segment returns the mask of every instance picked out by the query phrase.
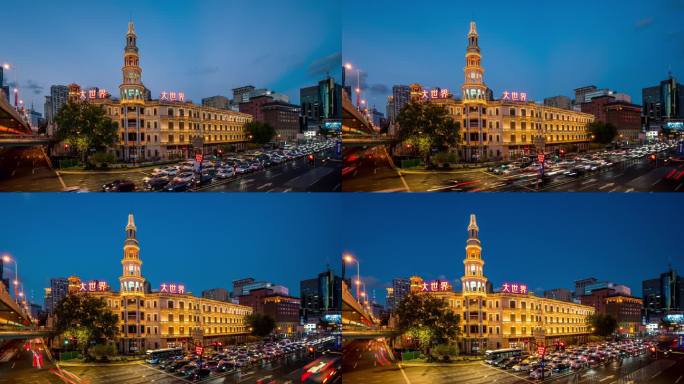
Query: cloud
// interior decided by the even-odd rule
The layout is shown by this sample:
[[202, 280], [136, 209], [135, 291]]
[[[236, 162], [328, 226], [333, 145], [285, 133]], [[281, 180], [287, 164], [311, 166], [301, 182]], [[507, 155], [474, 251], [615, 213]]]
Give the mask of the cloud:
[[342, 59], [341, 52], [337, 52], [318, 59], [312, 62], [309, 66], [307, 70], [308, 75], [312, 77], [319, 77], [328, 74], [341, 67], [342, 63]]
[[643, 30], [651, 26], [654, 22], [654, 18], [652, 17], [647, 17], [636, 21], [634, 28], [637, 30]]
[[373, 84], [367, 89], [369, 90], [371, 94], [378, 95], [386, 95], [390, 93], [390, 89], [387, 85], [383, 84]]
[[43, 91], [45, 87], [32, 80], [28, 79], [25, 83], [18, 83], [15, 81], [8, 82], [7, 85], [11, 88], [18, 88], [20, 92], [27, 91], [37, 95], [40, 95]]
[[189, 71], [190, 75], [195, 75], [204, 76], [214, 74], [219, 72], [219, 67], [217, 66], [206, 66], [204, 67], [194, 68]]

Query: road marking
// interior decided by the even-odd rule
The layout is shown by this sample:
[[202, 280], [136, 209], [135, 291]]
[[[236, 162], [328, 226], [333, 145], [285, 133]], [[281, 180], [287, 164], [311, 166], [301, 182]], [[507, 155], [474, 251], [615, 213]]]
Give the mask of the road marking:
[[273, 183], [269, 182], [270, 183], [266, 183], [256, 188], [259, 190], [261, 190], [265, 188], [269, 187], [273, 185]]
[[390, 165], [397, 173], [401, 180], [406, 192], [411, 192], [411, 191], [401, 172], [394, 164], [385, 146], [381, 146], [387, 158]]
[[608, 183], [604, 185], [600, 187], [599, 186], [599, 190], [602, 190], [606, 188], [612, 187], [615, 184], [613, 183]]
[[581, 185], [584, 185], [595, 182], [598, 180], [594, 178], [591, 178], [589, 179], [582, 182], [581, 181]]
[[675, 384], [676, 384], [681, 380], [683, 376], [679, 376], [675, 382]]
[[282, 191], [283, 193], [292, 191], [292, 188], [288, 188]]
[[409, 384], [411, 384], [410, 380], [408, 378], [401, 364], [399, 362], [398, 366], [406, 383]]
[[651, 184], [651, 188], [652, 187], [661, 182], [662, 180], [663, 179], [659, 179], [657, 180], [653, 183]]
[[599, 382], [604, 382], [602, 381], [608, 380], [614, 377], [614, 375], [610, 375], [608, 376], [607, 376], [599, 380]]
[[635, 191], [634, 190], [634, 188], [630, 188], [625, 191], [627, 193]]
[[677, 191], [684, 185], [684, 181], [683, 183], [680, 183], [675, 189], [675, 191]]

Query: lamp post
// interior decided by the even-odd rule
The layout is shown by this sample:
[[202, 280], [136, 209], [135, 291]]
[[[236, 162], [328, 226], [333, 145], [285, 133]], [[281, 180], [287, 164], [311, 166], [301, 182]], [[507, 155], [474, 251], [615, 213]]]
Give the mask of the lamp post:
[[7, 254], [3, 255], [2, 260], [5, 263], [10, 263], [10, 262], [14, 263], [15, 268], [14, 271], [14, 277], [13, 281], [15, 301], [18, 303], [18, 290], [19, 286], [18, 269], [18, 265], [15, 259], [10, 256]]
[[361, 282], [360, 277], [360, 266], [358, 260], [349, 254], [345, 254], [343, 258], [345, 262], [350, 263], [355, 262], [357, 266], [357, 278], [355, 283], [356, 287], [356, 295], [357, 301], [361, 302], [360, 301], [360, 286]]

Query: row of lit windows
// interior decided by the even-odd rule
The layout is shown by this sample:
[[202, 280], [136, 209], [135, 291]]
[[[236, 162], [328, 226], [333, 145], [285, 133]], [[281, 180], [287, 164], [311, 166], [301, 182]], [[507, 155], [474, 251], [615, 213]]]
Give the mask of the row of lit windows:
[[[585, 123], [591, 122], [592, 118], [587, 116], [587, 117], [570, 114], [571, 115], [564, 114], [544, 112], [544, 120], [554, 120]], [[542, 116], [541, 111], [523, 108], [509, 108], [507, 116], [529, 118], [541, 118]], [[485, 112], [488, 116], [500, 116], [500, 108], [496, 108], [487, 108]], [[466, 113], [460, 108], [448, 107], [449, 112], [453, 115], [460, 115]], [[477, 108], [470, 110], [470, 112], [478, 112]]]
[[[204, 334], [207, 335], [216, 334], [239, 333], [245, 333], [245, 327], [214, 327], [212, 328], [204, 328]], [[165, 335], [167, 336], [184, 335], [190, 335], [190, 328], [180, 327], [178, 329], [178, 333], [175, 332], [175, 328], [173, 326], [169, 326]], [[194, 328], [198, 330], [200, 328]], [[188, 331], [186, 334], [186, 330]]]
[[[211, 135], [204, 135], [203, 137], [205, 142], [220, 141], [235, 141], [244, 140], [245, 138], [244, 133], [239, 135], [213, 135], [213, 139]], [[167, 143], [171, 144], [174, 143], [189, 143], [193, 140], [193, 136], [187, 136], [187, 141], [185, 135], [179, 135], [178, 141], [176, 141], [174, 135], [169, 134], [167, 138]]]
[[[583, 309], [571, 307], [544, 304], [543, 309], [545, 313], [558, 313], [587, 316], [593, 313], [593, 309]], [[510, 309], [516, 309], [542, 311], [542, 304], [540, 303], [529, 302], [529, 307], [527, 301], [523, 300], [517, 301], [519, 300], [510, 299], [505, 308]], [[486, 307], [490, 309], [499, 308], [500, 304], [500, 300], [487, 300]], [[462, 304], [462, 300], [454, 300], [452, 299], [448, 301], [450, 306], [456, 308], [460, 308]]]
[[[201, 112], [202, 120], [210, 120], [244, 123], [249, 121], [251, 117], [228, 114]], [[165, 113], [167, 114], [159, 116], [172, 117], [178, 117], [182, 118], [186, 117], [200, 119], [200, 112], [196, 110], [179, 108], [166, 108]], [[140, 114], [147, 116], [158, 116], [158, 108], [148, 108], [140, 107]], [[125, 107], [116, 108], [108, 107], [107, 111], [110, 116], [125, 115]], [[132, 111], [137, 111], [136, 109], [132, 109]]]

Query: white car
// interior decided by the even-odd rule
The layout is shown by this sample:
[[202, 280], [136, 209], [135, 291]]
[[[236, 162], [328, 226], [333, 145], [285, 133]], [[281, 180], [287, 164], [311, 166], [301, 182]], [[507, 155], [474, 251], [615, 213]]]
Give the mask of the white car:
[[178, 175], [174, 178], [174, 181], [191, 182], [194, 180], [195, 176], [193, 173], [189, 172], [185, 172]]
[[232, 168], [220, 168], [216, 174], [216, 177], [223, 179], [229, 178], [234, 176], [235, 174]]
[[[529, 377], [533, 379], [541, 379], [542, 377], [542, 369], [538, 368], [533, 371], [530, 372]], [[551, 369], [545, 368], [543, 371], [543, 377], [546, 378], [551, 377], [552, 373]]]

